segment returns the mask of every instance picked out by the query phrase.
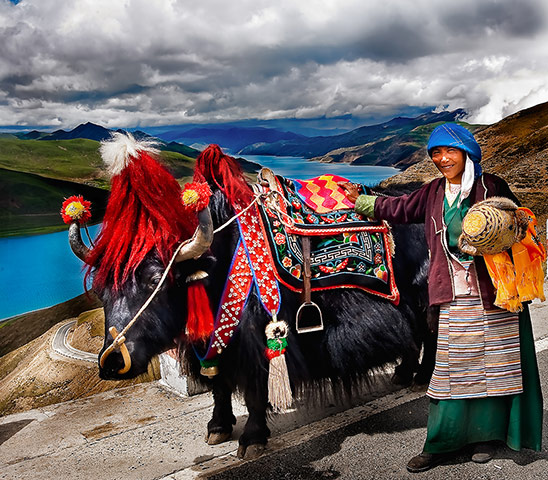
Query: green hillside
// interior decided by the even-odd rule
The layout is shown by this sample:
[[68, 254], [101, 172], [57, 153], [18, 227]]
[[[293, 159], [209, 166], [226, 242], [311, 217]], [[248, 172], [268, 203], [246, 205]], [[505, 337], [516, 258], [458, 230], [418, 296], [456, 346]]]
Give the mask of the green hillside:
[[[44, 233], [61, 230], [66, 227], [62, 222], [59, 211], [65, 197], [76, 194], [81, 194], [93, 203], [93, 221], [99, 222], [102, 218], [108, 195], [109, 181], [105, 174], [99, 152], [99, 142], [85, 139], [51, 141], [23, 140], [11, 137], [0, 137], [0, 237]], [[161, 151], [161, 160], [182, 184], [191, 178], [195, 160], [179, 153], [171, 151]]]
[[0, 168], [0, 237], [48, 233], [62, 230], [67, 228], [60, 216], [59, 212], [64, 199], [72, 195], [83, 195], [85, 199], [92, 202], [92, 220], [98, 222], [104, 214], [108, 194], [106, 190], [82, 184], [43, 177], [34, 174], [12, 171]]
[[7, 138], [0, 138], [0, 166], [7, 169], [36, 174], [52, 178], [76, 181], [84, 181], [92, 183], [99, 187], [106, 187], [104, 180], [100, 179], [100, 171], [102, 164], [98, 150], [99, 144], [95, 141], [83, 139], [56, 141], [23, 140]]

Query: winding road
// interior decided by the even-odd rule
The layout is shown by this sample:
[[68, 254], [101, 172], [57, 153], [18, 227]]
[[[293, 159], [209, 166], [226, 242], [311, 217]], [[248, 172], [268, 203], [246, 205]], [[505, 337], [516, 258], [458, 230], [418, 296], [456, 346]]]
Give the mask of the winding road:
[[60, 327], [55, 334], [52, 340], [52, 348], [56, 353], [69, 358], [93, 363], [97, 363], [97, 354], [87, 352], [73, 348], [67, 341], [67, 336], [70, 329], [76, 322], [76, 320], [71, 320]]

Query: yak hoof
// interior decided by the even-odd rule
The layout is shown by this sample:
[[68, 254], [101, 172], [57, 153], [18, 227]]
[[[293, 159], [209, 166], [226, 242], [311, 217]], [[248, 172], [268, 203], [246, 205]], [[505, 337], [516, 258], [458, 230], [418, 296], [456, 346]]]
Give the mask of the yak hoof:
[[253, 460], [259, 458], [263, 454], [265, 449], [265, 445], [261, 444], [254, 444], [248, 446], [240, 445], [237, 452], [237, 457], [244, 460]]
[[230, 439], [231, 435], [231, 433], [223, 432], [219, 433], [209, 433], [206, 438], [206, 441], [208, 445], [215, 445], [220, 444]]
[[407, 375], [403, 375], [399, 373], [394, 373], [391, 378], [391, 383], [395, 385], [402, 386], [408, 386], [411, 384], [412, 380], [412, 374], [411, 376]]
[[428, 384], [425, 384], [417, 383], [414, 381], [413, 381], [409, 388], [410, 388], [411, 391], [416, 392], [420, 392], [427, 391], [428, 387]]

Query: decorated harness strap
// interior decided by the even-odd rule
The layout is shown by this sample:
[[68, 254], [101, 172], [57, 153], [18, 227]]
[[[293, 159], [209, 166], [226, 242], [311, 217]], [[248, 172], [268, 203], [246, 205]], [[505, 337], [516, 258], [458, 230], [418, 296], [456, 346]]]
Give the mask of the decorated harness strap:
[[214, 324], [214, 328], [207, 351], [203, 356], [198, 355], [201, 361], [203, 367], [208, 368], [217, 364], [212, 360], [226, 348], [230, 342], [236, 329], [239, 324], [242, 311], [246, 304], [253, 281], [253, 277], [248, 259], [242, 241], [240, 240], [235, 251], [231, 264], [229, 273], [221, 298]]
[[280, 308], [280, 295], [279, 286], [275, 276], [275, 271], [262, 229], [258, 211], [254, 204], [253, 207], [241, 215], [238, 219], [238, 224], [243, 245], [246, 251], [248, 261], [251, 265], [251, 269], [254, 281], [261, 303], [266, 310], [272, 317], [276, 317]]
[[[280, 291], [270, 256], [264, 253], [268, 251], [262, 232], [256, 207], [252, 206], [237, 219], [240, 233], [240, 238], [236, 247], [219, 305], [214, 324], [214, 328], [207, 351], [204, 355], [198, 355], [203, 366], [202, 373], [207, 374], [208, 370], [217, 364], [216, 358], [229, 344], [238, 326], [251, 289], [254, 284], [258, 296], [264, 308], [275, 319], [280, 309]], [[239, 207], [235, 211], [242, 211]]]
[[204, 356], [199, 356], [202, 367], [201, 373], [211, 377], [218, 373], [218, 357], [228, 345], [240, 323], [241, 315], [249, 297], [253, 284], [262, 305], [272, 318], [265, 330], [267, 341], [265, 355], [269, 361], [268, 392], [269, 401], [275, 411], [285, 411], [291, 406], [293, 399], [285, 357], [289, 327], [285, 321], [279, 321], [277, 317], [280, 309], [281, 299], [278, 281], [275, 276], [275, 269], [266, 242], [256, 206], [252, 205], [249, 209], [243, 210], [235, 205], [235, 210], [239, 213], [238, 224], [240, 236], [231, 264], [227, 280], [221, 298], [209, 346]]

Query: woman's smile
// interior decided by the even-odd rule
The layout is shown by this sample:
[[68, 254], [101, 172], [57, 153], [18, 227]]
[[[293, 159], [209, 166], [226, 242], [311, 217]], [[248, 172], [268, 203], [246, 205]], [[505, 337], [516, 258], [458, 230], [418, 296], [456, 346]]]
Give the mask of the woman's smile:
[[431, 156], [434, 163], [438, 169], [447, 179], [451, 183], [459, 184], [461, 181], [465, 166], [466, 156], [463, 151], [455, 147], [450, 147], [440, 146], [432, 149]]

